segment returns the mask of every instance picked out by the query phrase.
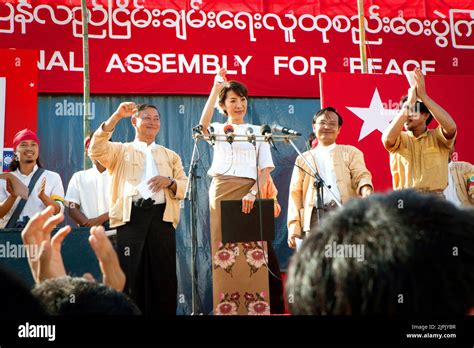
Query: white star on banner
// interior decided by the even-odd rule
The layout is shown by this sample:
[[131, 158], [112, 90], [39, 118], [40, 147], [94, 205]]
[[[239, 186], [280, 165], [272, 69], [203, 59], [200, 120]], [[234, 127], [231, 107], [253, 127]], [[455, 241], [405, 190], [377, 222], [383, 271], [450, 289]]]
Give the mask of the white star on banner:
[[385, 109], [381, 100], [379, 93], [377, 89], [375, 89], [369, 108], [351, 107], [347, 107], [347, 109], [354, 113], [358, 117], [364, 121], [362, 126], [358, 140], [360, 141], [371, 133], [376, 130], [380, 131], [382, 133], [388, 126], [391, 121], [396, 115], [398, 112], [398, 110], [392, 109]]

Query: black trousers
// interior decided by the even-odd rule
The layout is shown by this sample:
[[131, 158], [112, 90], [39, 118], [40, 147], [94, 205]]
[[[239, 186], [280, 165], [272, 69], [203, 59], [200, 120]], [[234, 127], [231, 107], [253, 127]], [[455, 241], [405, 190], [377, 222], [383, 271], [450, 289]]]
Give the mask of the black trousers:
[[269, 281], [270, 303], [270, 310], [271, 314], [284, 314], [283, 284], [281, 277], [281, 273], [277, 257], [271, 242], [268, 242], [268, 264], [271, 274], [269, 271]]
[[[311, 215], [310, 225], [310, 229], [309, 233], [312, 234], [316, 233], [318, 222], [318, 212], [316, 208], [313, 208]], [[337, 205], [333, 204], [325, 204], [323, 208], [323, 213], [322, 217], [330, 212], [335, 209], [337, 209]]]
[[176, 315], [177, 299], [176, 252], [176, 244], [175, 229], [171, 222], [163, 222], [163, 215], [166, 204], [160, 204], [145, 208], [132, 206], [130, 222], [117, 228], [117, 249], [121, 266], [127, 278], [124, 291], [133, 299], [144, 315]]

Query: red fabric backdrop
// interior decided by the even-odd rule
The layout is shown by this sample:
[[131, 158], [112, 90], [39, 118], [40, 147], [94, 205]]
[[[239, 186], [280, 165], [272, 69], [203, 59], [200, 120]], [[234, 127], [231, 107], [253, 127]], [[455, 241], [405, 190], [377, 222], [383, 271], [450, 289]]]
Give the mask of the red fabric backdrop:
[[[342, 129], [337, 141], [340, 144], [352, 144], [364, 152], [366, 164], [373, 175], [374, 184], [377, 191], [384, 191], [392, 187], [388, 152], [384, 149], [381, 139], [382, 133], [389, 121], [390, 113], [381, 109], [397, 109], [401, 97], [406, 94], [409, 86], [406, 77], [376, 74], [362, 74], [326, 73], [321, 76], [322, 107], [333, 106], [340, 112], [344, 122]], [[474, 94], [474, 76], [456, 76], [430, 75], [426, 78], [427, 93], [452, 116], [457, 124], [458, 130], [456, 149], [458, 160], [474, 163], [474, 154], [472, 150], [472, 136], [474, 132], [474, 123], [472, 119], [474, 112], [471, 98]], [[437, 122], [433, 121], [429, 127], [437, 127]]]
[[[318, 78], [320, 72], [360, 72], [358, 23], [356, 1], [324, 0], [300, 1], [273, 0], [228, 2], [218, 1], [97, 0], [88, 2], [91, 13], [91, 23], [89, 27], [91, 87], [93, 93], [207, 94], [209, 79], [202, 77], [216, 73], [218, 64], [230, 69], [229, 76], [252, 85], [252, 96], [319, 97]], [[368, 54], [373, 72], [399, 74], [420, 64], [428, 73], [457, 75], [474, 75], [474, 38], [472, 34], [474, 6], [473, 0], [446, 1], [442, 0], [374, 0], [365, 2], [367, 21]], [[24, 2], [0, 0], [0, 47], [30, 48], [39, 50], [39, 92], [56, 93], [80, 93], [82, 89], [82, 31], [80, 1], [34, 0]]]
[[[36, 51], [26, 50], [0, 49], [0, 77], [6, 78], [5, 123], [5, 128], [0, 130], [4, 136], [4, 148], [11, 148], [14, 135], [21, 129], [26, 128], [36, 131], [37, 127], [37, 97], [38, 71], [37, 64], [38, 54]], [[9, 157], [12, 151], [7, 151], [5, 155]]]

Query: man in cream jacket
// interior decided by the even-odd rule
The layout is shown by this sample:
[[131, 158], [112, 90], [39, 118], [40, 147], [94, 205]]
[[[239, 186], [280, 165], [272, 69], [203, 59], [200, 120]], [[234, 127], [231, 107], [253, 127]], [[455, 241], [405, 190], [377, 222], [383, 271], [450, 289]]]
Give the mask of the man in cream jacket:
[[[373, 187], [371, 174], [366, 167], [362, 152], [353, 146], [336, 144], [336, 139], [340, 132], [342, 124], [342, 118], [334, 108], [328, 107], [316, 113], [313, 118], [313, 130], [318, 140], [318, 145], [313, 149], [302, 154], [313, 167], [317, 168], [321, 177], [331, 189], [337, 199], [343, 204], [353, 197], [365, 197], [373, 193]], [[314, 178], [311, 171], [302, 158], [297, 157], [290, 184], [288, 215], [287, 219], [288, 231], [288, 245], [292, 248], [296, 247], [295, 238], [302, 238], [304, 233], [310, 233], [315, 231], [317, 226], [316, 197], [316, 190], [314, 186]], [[334, 198], [324, 189], [324, 211], [328, 211], [336, 206]]]
[[[136, 303], [144, 314], [176, 315], [177, 280], [176, 271], [176, 244], [175, 231], [180, 215], [179, 201], [183, 199], [187, 180], [180, 157], [174, 152], [155, 143], [155, 139], [160, 129], [161, 119], [157, 108], [150, 104], [135, 105], [132, 101], [120, 104], [115, 113], [99, 127], [92, 137], [89, 153], [91, 159], [98, 161], [107, 168], [111, 177], [109, 213], [110, 227], [117, 228], [117, 250], [121, 266], [127, 278], [125, 290]], [[135, 141], [128, 143], [108, 142], [118, 121], [129, 117], [135, 129]]]

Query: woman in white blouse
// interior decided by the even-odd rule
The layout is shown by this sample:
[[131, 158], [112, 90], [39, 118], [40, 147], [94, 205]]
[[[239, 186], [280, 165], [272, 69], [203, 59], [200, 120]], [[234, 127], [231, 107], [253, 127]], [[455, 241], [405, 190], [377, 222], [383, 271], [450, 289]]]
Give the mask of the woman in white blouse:
[[[258, 142], [254, 145], [248, 141], [232, 142], [222, 141], [218, 138], [214, 146], [214, 157], [208, 173], [213, 179], [209, 190], [213, 276], [213, 288], [214, 314], [270, 314], [268, 264], [273, 271], [272, 263], [277, 262], [273, 249], [264, 242], [236, 243], [222, 244], [220, 201], [225, 200], [242, 200], [242, 213], [250, 213], [260, 188], [265, 186], [271, 171], [274, 167], [268, 143]], [[208, 133], [208, 127], [213, 126], [215, 135], [225, 135], [224, 129], [232, 128], [234, 135], [245, 135], [251, 127], [254, 134], [259, 134], [259, 127], [246, 123], [244, 119], [247, 112], [248, 93], [245, 85], [236, 81], [226, 81], [226, 69], [221, 69], [215, 78], [211, 92], [202, 113], [200, 120], [204, 133]], [[228, 117], [226, 123], [211, 123], [216, 101], [222, 114]], [[257, 178], [258, 168], [262, 172]], [[270, 253], [270, 262], [267, 260]]]

